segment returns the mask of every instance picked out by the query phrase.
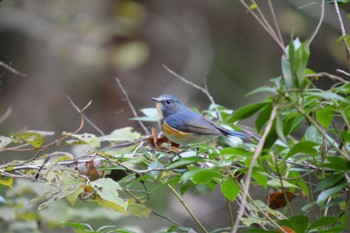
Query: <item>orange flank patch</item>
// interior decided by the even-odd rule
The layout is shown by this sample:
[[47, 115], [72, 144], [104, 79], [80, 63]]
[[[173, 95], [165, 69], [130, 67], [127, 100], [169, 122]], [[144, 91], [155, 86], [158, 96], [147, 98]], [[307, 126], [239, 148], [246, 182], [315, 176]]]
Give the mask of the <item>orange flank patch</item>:
[[165, 122], [164, 121], [162, 128], [163, 126], [163, 131], [166, 135], [171, 136], [176, 138], [181, 137], [179, 138], [184, 137], [190, 136], [193, 134], [191, 133], [183, 132], [175, 129], [170, 126]]

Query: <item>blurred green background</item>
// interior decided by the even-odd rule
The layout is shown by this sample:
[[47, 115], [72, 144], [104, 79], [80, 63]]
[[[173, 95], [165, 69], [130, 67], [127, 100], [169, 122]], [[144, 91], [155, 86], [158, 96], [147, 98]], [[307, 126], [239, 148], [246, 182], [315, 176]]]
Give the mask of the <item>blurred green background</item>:
[[[204, 94], [173, 77], [162, 66], [163, 64], [194, 83], [202, 85], [206, 77], [209, 90], [217, 103], [233, 109], [266, 97], [262, 95], [245, 98], [245, 94], [257, 87], [269, 84], [269, 79], [279, 76], [281, 72], [280, 64], [281, 52], [279, 48], [257, 22], [237, 0], [150, 0], [136, 1], [122, 0], [118, 1], [106, 0], [61, 0], [55, 1], [33, 0], [5, 0], [0, 3], [0, 60], [29, 75], [24, 78], [13, 74], [0, 67], [0, 116], [11, 106], [12, 112], [10, 116], [0, 127], [0, 134], [5, 135], [25, 129], [56, 131], [56, 137], [63, 131], [72, 131], [78, 127], [79, 116], [65, 96], [69, 95], [79, 107], [84, 107], [92, 99], [92, 104], [85, 113], [93, 122], [106, 133], [125, 126], [132, 126], [138, 131], [143, 132], [137, 123], [127, 120], [133, 116], [115, 80], [118, 76], [136, 109], [154, 106], [150, 98], [165, 93], [173, 94], [190, 106], [195, 106], [202, 110], [208, 107], [209, 101]], [[327, 5], [324, 22], [311, 47], [311, 56], [309, 67], [317, 72], [321, 71], [335, 73], [337, 68], [346, 70], [345, 52], [342, 44], [336, 42], [340, 35], [338, 23], [332, 5]], [[285, 43], [288, 43], [292, 36], [305, 40], [314, 32], [320, 15], [320, 1], [295, 0], [283, 1], [273, 1]], [[203, 199], [188, 195], [187, 197], [198, 216], [210, 229], [228, 225], [225, 200], [217, 199], [215, 192]], [[161, 212], [166, 212], [185, 225], [189, 224], [187, 216], [177, 204], [164, 204], [167, 198], [166, 194], [154, 200], [165, 200], [159, 203]], [[155, 231], [161, 226], [171, 224], [152, 215], [152, 221], [133, 218], [124, 224], [139, 225], [138, 231], [150, 232]], [[266, 1], [259, 1], [268, 19], [272, 20]], [[17, 157], [15, 153], [1, 153], [1, 160], [8, 160]], [[342, 12], [346, 28], [350, 29], [346, 7]], [[326, 87], [332, 84], [320, 78], [318, 85]], [[97, 133], [87, 124], [83, 131]], [[254, 127], [254, 120], [248, 120], [245, 124]], [[117, 213], [115, 217], [109, 224], [116, 224]], [[106, 218], [102, 217], [105, 221], [96, 225], [106, 224]], [[149, 127], [157, 125], [148, 123]]]

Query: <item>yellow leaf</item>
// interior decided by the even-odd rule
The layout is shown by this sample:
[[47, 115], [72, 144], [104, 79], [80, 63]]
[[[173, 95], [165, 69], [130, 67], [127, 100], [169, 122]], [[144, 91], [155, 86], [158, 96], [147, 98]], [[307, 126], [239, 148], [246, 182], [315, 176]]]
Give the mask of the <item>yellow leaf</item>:
[[89, 199], [96, 202], [100, 205], [109, 209], [111, 209], [123, 214], [126, 214], [126, 211], [125, 206], [117, 204], [118, 203], [113, 202], [103, 199], [99, 196], [98, 195], [93, 199]]
[[152, 213], [152, 209], [148, 207], [141, 203], [136, 202], [135, 199], [130, 199], [128, 203], [128, 208], [127, 208], [130, 213], [135, 216], [141, 218], [148, 218], [151, 213]]
[[118, 190], [122, 190], [121, 186], [116, 182], [113, 180], [109, 178], [100, 178], [90, 183], [93, 188], [98, 195], [94, 200], [95, 201], [99, 204], [103, 206], [117, 211], [124, 214], [126, 213], [127, 205], [129, 203], [120, 197], [119, 196]]
[[8, 186], [8, 187], [12, 188], [13, 186], [13, 178], [8, 178], [10, 179], [0, 179], [0, 185]]

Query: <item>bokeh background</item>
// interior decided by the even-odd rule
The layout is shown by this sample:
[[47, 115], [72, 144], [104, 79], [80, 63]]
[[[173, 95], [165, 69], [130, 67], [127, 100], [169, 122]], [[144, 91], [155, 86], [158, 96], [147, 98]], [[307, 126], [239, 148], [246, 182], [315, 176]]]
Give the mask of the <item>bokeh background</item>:
[[[204, 94], [174, 77], [163, 68], [163, 64], [192, 82], [201, 85], [207, 80], [209, 90], [217, 103], [232, 109], [266, 98], [263, 94], [245, 98], [245, 94], [262, 85], [269, 85], [269, 80], [281, 74], [280, 61], [282, 52], [269, 36], [239, 2], [234, 0], [145, 0], [141, 1], [121, 0], [117, 1], [107, 0], [61, 0], [55, 1], [33, 0], [5, 0], [0, 2], [0, 60], [27, 74], [25, 78], [14, 74], [0, 67], [0, 116], [10, 107], [12, 112], [8, 119], [0, 126], [0, 134], [5, 135], [25, 129], [44, 130], [59, 132], [75, 130], [79, 123], [79, 116], [67, 99], [66, 94], [80, 107], [92, 102], [86, 113], [93, 122], [106, 133], [125, 126], [131, 126], [142, 132], [137, 123], [129, 120], [133, 116], [114, 78], [120, 79], [136, 109], [154, 106], [150, 98], [165, 93], [174, 94], [185, 103], [203, 110], [208, 107], [209, 101]], [[338, 22], [332, 5], [327, 5], [323, 24], [311, 46], [311, 56], [309, 67], [317, 72], [336, 73], [336, 69], [346, 69], [345, 51], [342, 44], [336, 42], [340, 35]], [[273, 1], [285, 43], [295, 36], [305, 41], [315, 30], [320, 14], [320, 1], [314, 0]], [[190, 195], [186, 196], [209, 229], [228, 225], [227, 214], [223, 208], [227, 203], [213, 193], [202, 199]], [[154, 205], [184, 224], [190, 224], [187, 216], [175, 202], [169, 200], [166, 194], [154, 199]], [[120, 226], [133, 225], [141, 232], [151, 232], [170, 224], [164, 220], [152, 215], [152, 221], [135, 219], [119, 222]], [[109, 214], [99, 214], [101, 221], [94, 225], [116, 224], [116, 219]], [[341, 10], [345, 25], [349, 32], [348, 10], [346, 4]], [[268, 19], [272, 19], [266, 1], [259, 1]], [[332, 84], [320, 78], [318, 85], [325, 88]], [[87, 124], [83, 131], [97, 133]], [[1, 153], [1, 160], [8, 160], [7, 153]], [[248, 120], [245, 124], [254, 127], [254, 120]], [[85, 220], [81, 211], [76, 220]], [[157, 125], [148, 123], [149, 127]]]

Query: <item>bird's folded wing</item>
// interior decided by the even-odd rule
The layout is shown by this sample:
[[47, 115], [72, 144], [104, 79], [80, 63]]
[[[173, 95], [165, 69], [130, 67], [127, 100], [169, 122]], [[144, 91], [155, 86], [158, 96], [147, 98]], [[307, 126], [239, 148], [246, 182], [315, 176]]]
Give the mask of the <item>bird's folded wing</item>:
[[187, 126], [191, 132], [198, 134], [204, 134], [222, 136], [223, 134], [223, 133], [215, 127], [212, 123], [208, 121], [203, 119], [200, 120], [196, 119], [198, 120], [191, 121], [187, 123]]

